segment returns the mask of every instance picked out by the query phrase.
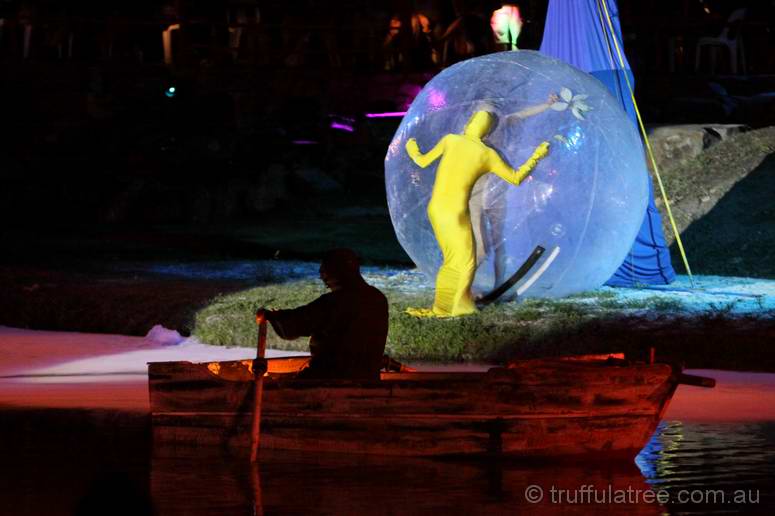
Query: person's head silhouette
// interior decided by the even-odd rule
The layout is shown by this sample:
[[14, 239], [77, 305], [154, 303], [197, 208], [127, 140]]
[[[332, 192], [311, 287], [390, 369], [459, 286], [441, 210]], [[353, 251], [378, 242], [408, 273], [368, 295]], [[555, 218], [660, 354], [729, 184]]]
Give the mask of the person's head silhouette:
[[340, 288], [354, 283], [362, 279], [360, 272], [360, 262], [357, 255], [353, 250], [346, 248], [338, 248], [327, 251], [322, 260], [320, 268], [320, 276], [324, 283], [332, 290], [336, 290]]

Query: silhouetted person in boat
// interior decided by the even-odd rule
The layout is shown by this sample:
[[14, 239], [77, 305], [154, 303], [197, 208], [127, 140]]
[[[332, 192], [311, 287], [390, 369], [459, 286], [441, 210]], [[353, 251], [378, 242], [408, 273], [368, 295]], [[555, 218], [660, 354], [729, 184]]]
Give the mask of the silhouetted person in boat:
[[388, 329], [388, 304], [386, 298], [378, 289], [367, 284], [360, 274], [360, 267], [357, 255], [351, 249], [334, 249], [326, 253], [320, 267], [320, 277], [331, 291], [304, 306], [288, 310], [260, 310], [281, 338], [289, 340], [310, 335], [309, 343], [311, 356], [309, 367], [299, 372], [299, 378], [379, 379]]

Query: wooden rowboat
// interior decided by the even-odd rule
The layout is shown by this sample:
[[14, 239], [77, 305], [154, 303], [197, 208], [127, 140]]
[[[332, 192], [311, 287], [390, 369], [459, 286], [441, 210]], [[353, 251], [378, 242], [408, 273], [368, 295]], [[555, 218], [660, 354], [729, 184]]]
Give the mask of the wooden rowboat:
[[[712, 387], [713, 380], [683, 375], [678, 365], [633, 363], [620, 359], [593, 358], [584, 360], [552, 359], [529, 360], [483, 372], [385, 372], [379, 381], [297, 380], [294, 373], [307, 362], [304, 358], [270, 359], [264, 379], [260, 443], [262, 448], [335, 452], [417, 456], [485, 454], [544, 457], [593, 454], [599, 457], [633, 458], [651, 438], [679, 382]], [[251, 360], [207, 363], [167, 362], [149, 364], [149, 383], [154, 442], [161, 444], [249, 446], [254, 384]]]

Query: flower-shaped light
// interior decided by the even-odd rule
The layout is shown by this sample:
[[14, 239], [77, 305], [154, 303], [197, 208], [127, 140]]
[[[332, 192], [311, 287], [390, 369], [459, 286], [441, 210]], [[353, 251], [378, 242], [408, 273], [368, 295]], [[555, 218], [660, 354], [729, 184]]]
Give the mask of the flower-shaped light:
[[566, 88], [562, 88], [560, 92], [560, 100], [552, 104], [551, 108], [556, 111], [563, 111], [570, 107], [572, 113], [578, 120], [584, 120], [584, 113], [593, 109], [583, 101], [588, 98], [588, 95], [573, 95], [570, 89]]

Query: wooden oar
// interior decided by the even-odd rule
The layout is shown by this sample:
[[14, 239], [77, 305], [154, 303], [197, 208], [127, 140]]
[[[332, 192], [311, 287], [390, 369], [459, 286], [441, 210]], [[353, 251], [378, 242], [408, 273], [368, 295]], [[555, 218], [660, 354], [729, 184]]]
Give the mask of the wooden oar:
[[251, 436], [252, 440], [251, 445], [251, 463], [255, 463], [257, 459], [260, 442], [260, 429], [264, 372], [261, 363], [264, 359], [266, 346], [267, 322], [262, 313], [256, 316], [256, 321], [258, 325], [257, 358], [253, 368], [255, 388], [254, 391], [254, 404]]

